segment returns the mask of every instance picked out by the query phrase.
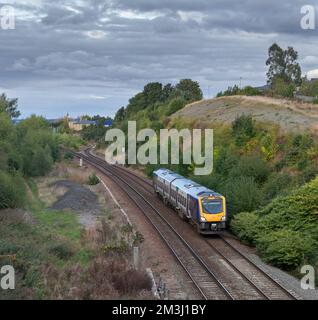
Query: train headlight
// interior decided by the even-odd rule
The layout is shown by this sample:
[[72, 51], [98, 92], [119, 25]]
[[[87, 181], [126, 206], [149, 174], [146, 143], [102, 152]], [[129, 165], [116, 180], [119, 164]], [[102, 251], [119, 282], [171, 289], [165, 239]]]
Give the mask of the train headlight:
[[206, 222], [206, 219], [203, 217], [201, 217], [201, 222]]
[[221, 221], [226, 221], [226, 216], [223, 216], [221, 219]]

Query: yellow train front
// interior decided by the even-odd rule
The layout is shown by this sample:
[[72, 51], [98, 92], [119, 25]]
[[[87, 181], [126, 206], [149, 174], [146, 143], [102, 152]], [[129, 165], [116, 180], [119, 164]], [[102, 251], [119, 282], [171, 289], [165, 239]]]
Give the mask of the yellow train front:
[[159, 169], [153, 173], [153, 181], [155, 192], [163, 199], [165, 203], [170, 205], [178, 212], [180, 216], [189, 221], [196, 226], [197, 230], [200, 234], [214, 234], [218, 233], [226, 228], [227, 213], [226, 200], [224, 196], [179, 175], [167, 169]]

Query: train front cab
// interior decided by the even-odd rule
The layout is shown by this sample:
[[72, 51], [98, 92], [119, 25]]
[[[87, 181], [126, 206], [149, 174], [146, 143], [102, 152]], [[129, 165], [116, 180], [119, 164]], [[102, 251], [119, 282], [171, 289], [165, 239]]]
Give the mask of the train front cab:
[[226, 210], [226, 202], [225, 197], [221, 196], [204, 196], [202, 197], [198, 197], [198, 202], [199, 206], [198, 211], [199, 211], [197, 224], [198, 232], [201, 234], [206, 234], [206, 235], [219, 233], [224, 230], [225, 230], [226, 226], [226, 221], [227, 217]]

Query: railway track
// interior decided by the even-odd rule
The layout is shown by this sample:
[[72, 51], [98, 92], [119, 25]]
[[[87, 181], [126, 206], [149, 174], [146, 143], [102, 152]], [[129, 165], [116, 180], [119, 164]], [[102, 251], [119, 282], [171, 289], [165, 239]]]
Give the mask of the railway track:
[[[157, 231], [174, 255], [204, 299], [266, 299], [270, 300], [281, 299], [296, 299], [295, 295], [290, 292], [282, 286], [253, 262], [243, 253], [222, 236], [215, 238], [207, 238], [199, 237], [196, 233], [193, 239], [177, 230], [176, 226], [172, 224], [163, 213], [163, 210], [172, 210], [165, 207], [162, 202], [155, 198], [151, 183], [146, 179], [122, 167], [116, 165], [110, 166], [103, 160], [95, 155], [91, 154], [90, 150], [86, 150], [80, 156], [89, 163], [93, 165], [106, 174], [119, 186], [138, 207]], [[242, 288], [238, 288], [225, 277], [224, 273], [229, 271], [231, 269], [231, 277], [236, 279]], [[220, 270], [220, 264], [226, 264], [227, 268]]]
[[98, 160], [83, 154], [80, 155], [76, 154], [97, 168], [103, 173], [110, 177], [127, 195], [143, 213], [159, 234], [187, 274], [202, 297], [204, 299], [223, 299], [232, 300], [234, 299], [231, 294], [222, 284], [217, 278], [214, 273], [205, 263], [195, 251], [187, 242], [171, 225], [149, 201], [145, 197], [126, 182], [121, 176], [113, 174], [105, 165], [102, 166]]

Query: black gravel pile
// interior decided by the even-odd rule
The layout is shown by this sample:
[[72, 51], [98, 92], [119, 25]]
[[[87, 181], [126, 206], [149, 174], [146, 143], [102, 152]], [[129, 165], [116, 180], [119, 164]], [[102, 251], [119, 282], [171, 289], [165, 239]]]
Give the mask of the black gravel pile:
[[88, 212], [92, 214], [100, 214], [101, 208], [98, 202], [97, 196], [91, 191], [87, 188], [81, 185], [71, 181], [67, 180], [61, 180], [52, 184], [52, 186], [59, 187], [67, 188], [67, 192], [56, 201], [50, 208], [52, 210], [71, 210], [77, 212]]

